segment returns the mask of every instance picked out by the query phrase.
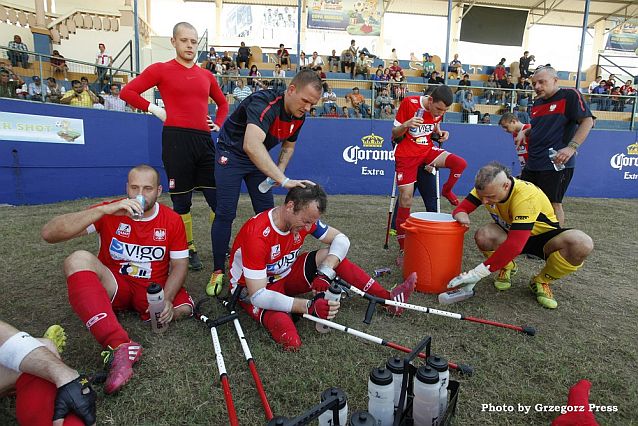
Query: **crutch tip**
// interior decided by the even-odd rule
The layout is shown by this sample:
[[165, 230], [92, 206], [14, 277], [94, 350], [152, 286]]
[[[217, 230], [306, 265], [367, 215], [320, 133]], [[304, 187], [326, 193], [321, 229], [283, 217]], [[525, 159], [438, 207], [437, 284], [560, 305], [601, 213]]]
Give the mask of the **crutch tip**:
[[467, 376], [469, 377], [473, 375], [474, 369], [470, 365], [462, 364], [458, 364], [458, 369], [459, 373], [465, 376]]
[[530, 336], [534, 336], [536, 333], [536, 331], [534, 327], [530, 326], [523, 326], [522, 328], [522, 332]]

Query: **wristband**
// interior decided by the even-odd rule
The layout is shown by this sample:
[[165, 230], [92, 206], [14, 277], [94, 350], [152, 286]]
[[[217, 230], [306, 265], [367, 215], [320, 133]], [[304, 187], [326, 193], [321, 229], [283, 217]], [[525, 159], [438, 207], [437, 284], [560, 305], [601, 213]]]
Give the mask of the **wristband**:
[[285, 185], [290, 179], [286, 177], [282, 182], [281, 185], [282, 188], [286, 186]]
[[572, 140], [568, 143], [568, 147], [569, 147], [577, 151], [580, 146], [580, 144]]

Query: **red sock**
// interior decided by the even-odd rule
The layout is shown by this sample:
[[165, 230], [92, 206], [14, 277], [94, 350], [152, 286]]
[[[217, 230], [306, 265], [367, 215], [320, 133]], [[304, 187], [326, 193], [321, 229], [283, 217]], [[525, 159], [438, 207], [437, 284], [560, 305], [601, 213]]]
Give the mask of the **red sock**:
[[451, 193], [454, 186], [461, 176], [467, 165], [467, 162], [461, 157], [451, 153], [450, 152], [445, 161], [445, 167], [450, 169], [450, 174], [448, 179], [442, 188], [442, 193], [443, 195]]
[[568, 406], [579, 407], [585, 407], [585, 411], [570, 411], [559, 416], [550, 424], [553, 426], [598, 426], [596, 419], [589, 407], [589, 396], [591, 384], [588, 380], [581, 380], [570, 388], [568, 395]]
[[301, 345], [301, 340], [291, 317], [288, 313], [279, 311], [265, 311], [262, 318], [262, 323], [275, 341], [283, 346], [285, 350], [292, 351], [297, 351]]
[[[55, 384], [31, 374], [22, 373], [16, 382], [16, 416], [17, 420], [20, 425], [38, 426], [51, 426], [54, 410], [54, 403], [57, 392]], [[84, 422], [74, 414], [70, 414], [65, 417], [64, 426], [83, 426]]]
[[372, 278], [363, 270], [357, 265], [345, 258], [337, 267], [335, 271], [337, 275], [349, 284], [374, 296], [380, 297], [384, 299], [389, 299], [391, 294], [375, 280]]
[[410, 214], [410, 208], [406, 207], [398, 207], [397, 210], [396, 220], [397, 240], [402, 251], [404, 247], [405, 233], [401, 225], [409, 218]]
[[101, 283], [97, 274], [91, 271], [80, 271], [71, 275], [67, 278], [68, 294], [69, 300], [73, 309], [96, 339], [103, 347], [109, 346], [115, 348], [121, 344], [130, 341], [129, 337], [118, 321], [113, 311], [112, 306], [107, 293]]

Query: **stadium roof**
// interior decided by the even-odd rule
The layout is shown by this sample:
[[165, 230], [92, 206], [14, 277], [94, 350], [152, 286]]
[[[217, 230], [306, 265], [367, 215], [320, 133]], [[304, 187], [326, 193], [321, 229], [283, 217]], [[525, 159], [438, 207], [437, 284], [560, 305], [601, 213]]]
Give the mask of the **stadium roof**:
[[[466, 6], [487, 6], [530, 10], [531, 16], [528, 25], [541, 24], [559, 26], [582, 27], [585, 2], [584, 0], [471, 0], [465, 1], [453, 0], [453, 7]], [[588, 27], [592, 27], [595, 23], [613, 18], [622, 22], [638, 17], [638, 0], [591, 0], [589, 14]], [[417, 14], [435, 16], [447, 16], [447, 0], [383, 0], [385, 12], [396, 13]], [[225, 3], [234, 4], [285, 6], [294, 7], [298, 5], [296, 0], [221, 0]], [[215, 0], [183, 0], [187, 2], [215, 2]], [[617, 24], [609, 22], [607, 28], [613, 27]]]

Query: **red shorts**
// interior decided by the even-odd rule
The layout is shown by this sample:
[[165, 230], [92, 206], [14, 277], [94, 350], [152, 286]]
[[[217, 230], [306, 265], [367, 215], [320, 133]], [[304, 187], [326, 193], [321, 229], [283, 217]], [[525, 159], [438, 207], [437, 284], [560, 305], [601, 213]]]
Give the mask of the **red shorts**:
[[398, 186], [413, 184], [417, 179], [417, 174], [419, 168], [430, 164], [446, 150], [432, 146], [429, 150], [418, 156], [395, 157], [395, 167], [397, 183]]
[[[311, 291], [311, 282], [305, 274], [305, 265], [309, 253], [307, 252], [300, 255], [292, 265], [290, 273], [283, 278], [273, 283], [267, 285], [266, 289], [281, 293], [288, 296], [295, 296], [307, 293]], [[261, 318], [265, 309], [254, 307], [250, 302], [248, 298], [240, 298], [239, 303], [250, 316], [257, 321], [261, 323]]]
[[[111, 271], [117, 285], [116, 293], [111, 300], [112, 306], [114, 311], [134, 310], [139, 313], [142, 320], [147, 321], [150, 317], [147, 311], [148, 307], [147, 294], [147, 287], [131, 279], [121, 275], [117, 272]], [[191, 308], [191, 316], [194, 308], [194, 302], [183, 286], [177, 293], [173, 301], [173, 307], [176, 308], [180, 306], [187, 305]]]

